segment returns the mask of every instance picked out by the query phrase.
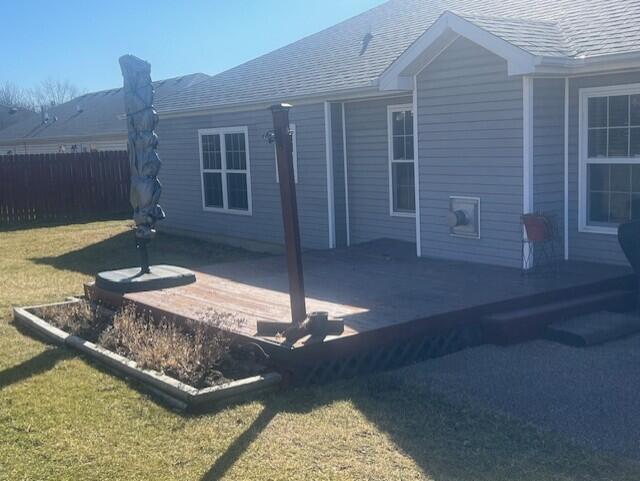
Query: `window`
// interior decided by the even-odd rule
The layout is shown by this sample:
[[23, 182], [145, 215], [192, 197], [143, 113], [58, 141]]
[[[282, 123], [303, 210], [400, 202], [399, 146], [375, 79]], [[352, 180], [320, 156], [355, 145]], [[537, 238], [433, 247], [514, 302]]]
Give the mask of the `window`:
[[580, 160], [580, 230], [588, 232], [616, 233], [618, 224], [632, 220], [640, 220], [640, 84], [606, 88], [581, 89], [580, 94], [580, 131], [581, 137]]
[[248, 132], [246, 126], [245, 127], [199, 130], [203, 208], [207, 210], [249, 215], [251, 210], [250, 172], [249, 165]]
[[[296, 128], [295, 124], [290, 123], [290, 131], [292, 132], [293, 162], [294, 174], [294, 178], [296, 185], [298, 182], [298, 172], [297, 145], [297, 141]], [[277, 152], [275, 144], [274, 145], [275, 166], [276, 172], [276, 182], [280, 183], [279, 182], [279, 177], [277, 165]]]
[[413, 117], [412, 108], [409, 104], [408, 106], [389, 106], [388, 112], [389, 160], [390, 200], [390, 212], [392, 216], [415, 216], [415, 187]]

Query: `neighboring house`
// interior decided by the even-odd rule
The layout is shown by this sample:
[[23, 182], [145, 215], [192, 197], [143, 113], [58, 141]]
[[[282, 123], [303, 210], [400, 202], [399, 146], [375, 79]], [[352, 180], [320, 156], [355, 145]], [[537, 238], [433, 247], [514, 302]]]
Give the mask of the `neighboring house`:
[[[305, 248], [333, 248], [386, 237], [415, 243], [416, 255], [515, 266], [522, 265], [520, 215], [538, 210], [556, 217], [566, 258], [607, 263], [625, 262], [615, 235], [619, 222], [640, 218], [640, 4], [635, 0], [392, 0], [359, 16], [218, 75], [159, 103], [161, 119], [158, 130], [163, 168], [163, 204], [169, 215], [162, 228], [236, 241], [240, 239], [282, 244], [281, 211], [273, 147], [262, 138], [272, 126], [269, 104], [285, 101], [295, 104], [290, 116], [295, 126], [297, 189], [302, 239]], [[466, 209], [480, 221], [452, 232], [449, 224], [452, 204]]]
[[[88, 93], [63, 104], [52, 106], [46, 110], [12, 125], [0, 131], [0, 156], [7, 153], [24, 154], [68, 152], [127, 150], [127, 129], [122, 88], [110, 90]], [[193, 86], [209, 77], [205, 74], [198, 73], [154, 82], [156, 93], [156, 99], [160, 100]]]
[[30, 110], [18, 107], [13, 107], [2, 104], [0, 104], [0, 131], [8, 127], [13, 124], [21, 122], [29, 118], [36, 117], [37, 115], [36, 113]]

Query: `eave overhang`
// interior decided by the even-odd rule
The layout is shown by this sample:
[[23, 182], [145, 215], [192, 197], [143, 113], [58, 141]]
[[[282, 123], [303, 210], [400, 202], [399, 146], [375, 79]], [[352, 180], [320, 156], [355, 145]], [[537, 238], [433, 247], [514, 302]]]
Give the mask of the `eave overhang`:
[[380, 91], [393, 90], [404, 90], [409, 91], [413, 89], [413, 77], [425, 68], [459, 37], [463, 37], [504, 59], [508, 67], [508, 75], [513, 76], [523, 75], [544, 76], [572, 76], [613, 72], [623, 70], [640, 69], [640, 51], [627, 53], [587, 57], [552, 57], [535, 55], [479, 27], [473, 23], [451, 12], [447, 11], [420, 37], [387, 68], [380, 77], [378, 83]]

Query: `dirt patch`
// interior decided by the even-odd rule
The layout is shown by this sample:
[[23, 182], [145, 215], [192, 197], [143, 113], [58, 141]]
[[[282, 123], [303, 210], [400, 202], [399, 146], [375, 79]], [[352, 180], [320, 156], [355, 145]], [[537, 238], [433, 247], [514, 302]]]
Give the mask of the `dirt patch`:
[[98, 341], [99, 337], [103, 331], [109, 327], [112, 321], [112, 313], [95, 304], [83, 300], [77, 303], [53, 305], [39, 308], [34, 310], [34, 314], [50, 323], [54, 326], [68, 333], [93, 342]]
[[219, 385], [226, 382], [260, 374], [266, 370], [267, 361], [266, 356], [257, 346], [239, 344], [227, 330], [241, 326], [245, 320], [228, 314], [212, 311], [203, 313], [201, 323], [179, 323], [165, 318], [155, 319], [149, 314], [136, 312], [133, 306], [128, 305], [114, 313], [86, 300], [77, 303], [40, 308], [34, 313], [59, 329], [92, 342], [136, 362], [140, 368], [155, 370], [198, 389]]

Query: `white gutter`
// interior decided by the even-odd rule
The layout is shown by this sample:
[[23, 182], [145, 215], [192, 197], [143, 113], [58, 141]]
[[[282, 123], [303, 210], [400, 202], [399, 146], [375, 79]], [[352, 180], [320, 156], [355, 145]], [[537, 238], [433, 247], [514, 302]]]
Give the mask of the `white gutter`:
[[264, 100], [252, 102], [245, 102], [215, 106], [211, 106], [188, 109], [162, 109], [161, 105], [158, 113], [161, 118], [166, 118], [187, 117], [225, 113], [232, 112], [239, 112], [263, 110], [276, 103], [285, 101], [295, 106], [322, 103], [326, 101], [337, 102], [345, 100], [384, 97], [389, 96], [390, 92], [382, 92], [378, 89], [377, 80], [373, 80], [365, 87], [337, 90], [324, 93], [315, 93], [304, 95], [283, 96], [269, 100]]
[[640, 51], [615, 54], [601, 55], [586, 57], [569, 58], [565, 57], [550, 57], [538, 56], [536, 59], [536, 66], [545, 67], [553, 67], [577, 70], [580, 69], [595, 69], [601, 66], [606, 66], [610, 70], [612, 65], [618, 63], [633, 63], [635, 67], [640, 67]]

